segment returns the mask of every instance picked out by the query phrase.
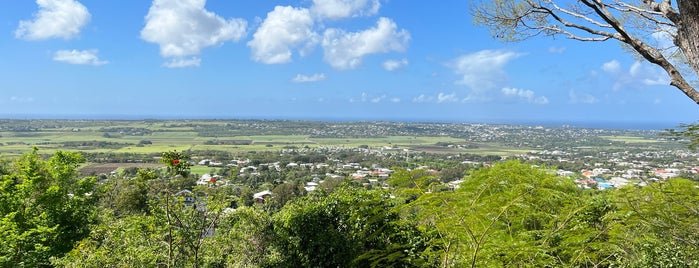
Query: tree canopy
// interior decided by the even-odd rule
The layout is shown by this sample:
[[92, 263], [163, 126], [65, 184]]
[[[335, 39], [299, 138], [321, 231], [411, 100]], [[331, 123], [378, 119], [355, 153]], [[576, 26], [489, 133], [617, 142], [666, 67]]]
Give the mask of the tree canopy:
[[548, 36], [561, 36], [580, 41], [596, 41], [617, 40], [640, 55], [645, 60], [662, 68], [670, 78], [670, 83], [699, 105], [699, 92], [691, 82], [699, 73], [699, 1], [691, 0], [679, 0], [674, 3], [669, 0], [579, 0], [575, 1], [535, 0], [473, 0], [471, 10], [476, 23], [488, 27], [495, 38], [507, 41], [517, 41], [541, 35]]

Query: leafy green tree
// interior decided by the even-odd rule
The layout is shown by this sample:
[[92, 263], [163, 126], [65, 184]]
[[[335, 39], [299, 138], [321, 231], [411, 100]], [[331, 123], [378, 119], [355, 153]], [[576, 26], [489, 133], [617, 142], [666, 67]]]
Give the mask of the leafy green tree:
[[669, 129], [660, 134], [663, 136], [675, 140], [685, 141], [689, 149], [693, 150], [697, 150], [697, 146], [699, 146], [699, 123], [693, 123], [689, 124], [681, 124], [675, 129]]
[[57, 151], [46, 161], [38, 153], [38, 149], [34, 148], [31, 152], [23, 155], [15, 162], [10, 174], [2, 175], [0, 183], [0, 251], [0, 267], [49, 267], [49, 258], [61, 256], [73, 248], [73, 244], [89, 234], [89, 228], [95, 217], [95, 201], [92, 195], [95, 188], [95, 178], [91, 177], [78, 179], [76, 169], [85, 159], [78, 153]]
[[301, 196], [305, 194], [305, 190], [300, 182], [296, 181], [297, 182], [288, 182], [280, 184], [274, 187], [272, 191], [272, 197], [267, 202], [267, 208], [271, 211], [277, 211], [283, 207], [286, 203], [293, 199]]
[[611, 234], [613, 241], [622, 251], [623, 263], [631, 267], [648, 267], [661, 263], [666, 267], [695, 267], [699, 265], [699, 258], [696, 254], [699, 249], [699, 184], [685, 179], [672, 179], [665, 182], [652, 183], [643, 188], [627, 187], [620, 189], [615, 194], [619, 208], [616, 219], [619, 223]]
[[208, 267], [273, 267], [280, 262], [279, 252], [273, 247], [275, 238], [272, 218], [270, 214], [260, 209], [249, 207], [241, 207], [232, 212], [228, 212], [223, 215], [214, 235], [205, 241], [208, 251], [204, 258], [204, 265]]
[[[172, 195], [165, 193], [148, 200], [148, 213], [117, 214], [105, 208], [100, 214], [99, 222], [92, 230], [89, 237], [84, 239], [64, 257], [54, 261], [55, 265], [70, 267], [200, 267], [206, 264], [225, 263], [225, 256], [214, 255], [227, 246], [216, 242], [212, 237], [220, 231], [226, 233], [218, 226], [229, 201], [225, 197], [216, 195], [204, 196], [195, 192], [191, 195]], [[187, 197], [197, 197], [193, 202], [186, 201]]]
[[393, 205], [387, 192], [378, 190], [368, 190], [344, 185], [328, 194], [319, 189], [306, 196], [291, 201], [278, 213], [274, 215], [275, 242], [283, 262], [277, 264], [286, 267], [412, 267], [426, 265], [426, 261], [420, 257], [419, 253], [426, 249], [422, 234], [414, 225], [401, 220], [393, 209]]
[[580, 203], [579, 190], [572, 181], [557, 177], [548, 171], [534, 168], [516, 161], [508, 161], [489, 168], [479, 169], [467, 178], [458, 190], [451, 192], [442, 192], [423, 195], [403, 209], [411, 212], [425, 229], [433, 233], [435, 238], [431, 242], [439, 251], [428, 252], [427, 259], [438, 259], [442, 267], [534, 266], [532, 267], [561, 266], [567, 264], [555, 255], [557, 245], [571, 221], [579, 211]]
[[154, 216], [144, 215], [131, 215], [123, 217], [114, 217], [113, 213], [105, 212], [101, 213], [100, 224], [93, 227], [90, 236], [77, 244], [74, 249], [60, 259], [54, 259], [53, 264], [60, 267], [160, 267], [167, 266], [168, 257], [167, 252], [167, 244], [162, 242], [166, 232], [165, 226]]
[[439, 185], [439, 181], [437, 177], [421, 169], [409, 170], [400, 168], [396, 168], [395, 172], [391, 176], [388, 180], [389, 186], [393, 188], [395, 196], [400, 200], [404, 200], [406, 203], [416, 199], [421, 195], [425, 193], [433, 190], [434, 186]]
[[[122, 215], [137, 214], [148, 213], [148, 204], [150, 188], [152, 182], [158, 179], [158, 175], [154, 170], [146, 169], [139, 169], [137, 172], [137, 176], [133, 178], [125, 180], [125, 182], [117, 186], [117, 194], [114, 206], [115, 213]], [[124, 180], [122, 177], [120, 180]]]

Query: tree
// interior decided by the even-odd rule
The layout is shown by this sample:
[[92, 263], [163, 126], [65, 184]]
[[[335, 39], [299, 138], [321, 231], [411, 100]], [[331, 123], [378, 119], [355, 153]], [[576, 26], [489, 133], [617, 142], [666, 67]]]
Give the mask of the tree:
[[95, 217], [95, 200], [92, 194], [95, 187], [95, 177], [77, 179], [77, 168], [85, 159], [77, 153], [57, 151], [46, 161], [38, 154], [38, 149], [34, 148], [30, 153], [24, 155], [15, 162], [10, 174], [0, 176], [0, 267], [47, 267], [51, 258], [61, 256], [72, 249], [74, 244], [90, 233], [89, 228]]
[[281, 211], [273, 215], [274, 229], [276, 234], [275, 243], [282, 259], [276, 267], [432, 267], [419, 254], [427, 248], [423, 240], [426, 236], [417, 229], [413, 222], [399, 220], [399, 215], [393, 209], [393, 204], [388, 192], [381, 190], [367, 190], [363, 188], [353, 188], [346, 183], [328, 194], [319, 189], [311, 192], [307, 195], [293, 200], [286, 204]]
[[613, 193], [620, 209], [616, 214], [616, 220], [622, 223], [616, 226], [611, 234], [614, 244], [623, 250], [624, 262], [634, 267], [649, 267], [661, 263], [666, 267], [696, 267], [699, 263], [699, 257], [695, 254], [699, 248], [699, 189], [697, 183], [684, 179], [671, 179], [663, 182], [651, 183], [643, 188], [629, 187], [622, 188]]
[[[699, 92], [688, 82], [688, 77], [696, 77], [699, 73], [699, 19], [699, 0], [678, 0], [675, 5], [669, 0], [642, 0], [638, 1], [604, 0], [587, 0], [565, 1], [567, 5], [563, 5], [564, 1], [546, 0], [473, 0], [472, 11], [476, 23], [488, 27], [496, 38], [507, 41], [517, 41], [540, 35], [555, 36], [561, 35], [574, 40], [585, 41], [604, 41], [612, 39], [617, 40], [639, 54], [643, 59], [662, 68], [670, 76], [670, 84], [678, 89], [699, 105]], [[662, 42], [657, 42], [657, 37], [671, 39], [674, 46], [664, 48]]]
[[[588, 211], [595, 212], [595, 202], [586, 202], [580, 191], [571, 180], [559, 177], [542, 169], [538, 169], [516, 161], [509, 161], [497, 164], [490, 168], [479, 169], [465, 179], [460, 188], [452, 192], [448, 191], [422, 195], [416, 200], [406, 206], [405, 211], [414, 215], [415, 219], [427, 230], [431, 230], [435, 238], [429, 242], [437, 251], [429, 252], [428, 259], [438, 259], [442, 267], [491, 267], [498, 266], [529, 267], [556, 267], [578, 266], [597, 267], [604, 262], [605, 257], [597, 258], [604, 249], [585, 249], [586, 243], [597, 242], [594, 238], [597, 232], [593, 232], [592, 223], [580, 218]], [[582, 238], [581, 234], [590, 234]], [[604, 211], [594, 215], [602, 215]], [[589, 256], [577, 257], [582, 254]]]

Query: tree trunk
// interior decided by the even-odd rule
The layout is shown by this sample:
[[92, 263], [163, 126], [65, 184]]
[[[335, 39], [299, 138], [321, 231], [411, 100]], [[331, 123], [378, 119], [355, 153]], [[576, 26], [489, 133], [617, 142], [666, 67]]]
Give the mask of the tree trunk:
[[676, 44], [682, 51], [689, 63], [699, 76], [699, 1], [695, 0], [677, 0], [680, 17], [680, 21], [677, 25], [678, 38], [675, 40]]

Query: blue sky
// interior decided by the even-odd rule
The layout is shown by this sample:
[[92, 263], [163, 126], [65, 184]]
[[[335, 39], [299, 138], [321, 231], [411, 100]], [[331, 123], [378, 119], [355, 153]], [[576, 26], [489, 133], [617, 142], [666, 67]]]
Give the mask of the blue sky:
[[583, 43], [560, 38], [540, 37], [517, 43], [502, 43], [490, 37], [486, 29], [474, 26], [468, 11], [468, 1], [322, 0], [281, 1], [167, 0], [141, 1], [93, 0], [56, 0], [0, 1], [0, 89], [0, 117], [90, 117], [109, 116], [124, 117], [237, 118], [491, 122], [558, 122], [569, 123], [599, 121], [689, 123], [699, 118], [699, 107], [668, 83], [668, 78], [660, 69], [644, 62], [638, 62], [615, 42]]

